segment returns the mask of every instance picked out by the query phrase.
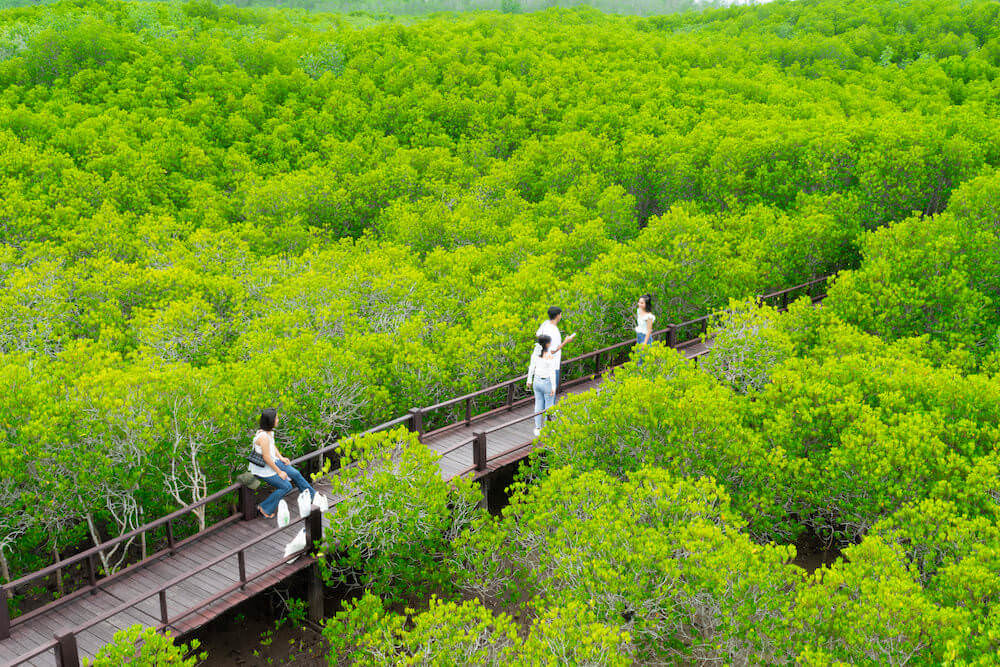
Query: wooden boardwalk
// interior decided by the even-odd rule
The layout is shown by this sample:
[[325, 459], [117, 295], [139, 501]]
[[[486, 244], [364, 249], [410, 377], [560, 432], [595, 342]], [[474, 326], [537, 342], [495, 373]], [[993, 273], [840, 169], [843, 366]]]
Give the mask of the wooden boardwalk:
[[[76, 597], [22, 624], [13, 625], [10, 638], [0, 641], [0, 665], [22, 664], [50, 667], [56, 664], [54, 647], [24, 662], [17, 658], [53, 640], [56, 636], [83, 626], [90, 620], [140, 597], [147, 591], [154, 591], [176, 578], [185, 577], [184, 582], [168, 589], [165, 596], [170, 619], [186, 610], [195, 610], [183, 618], [171, 621], [167, 627], [176, 635], [188, 632], [208, 622], [239, 603], [312, 565], [313, 559], [303, 557], [274, 569], [268, 574], [206, 606], [200, 603], [239, 582], [238, 562], [234, 550], [276, 526], [274, 521], [261, 518], [248, 521], [234, 521], [179, 546], [174, 553], [143, 563], [142, 567], [105, 583], [98, 582], [99, 591]], [[493, 430], [487, 440], [487, 471], [526, 456], [533, 440], [534, 419], [522, 419], [533, 414], [533, 405], [518, 405], [509, 410], [501, 409], [484, 418], [424, 436], [425, 445], [442, 454], [439, 464], [443, 479], [475, 472], [472, 441], [476, 432]], [[160, 601], [153, 595], [76, 634], [80, 656], [93, 657], [100, 647], [111, 641], [115, 631], [137, 623], [147, 626], [159, 626], [161, 617]], [[284, 548], [302, 528], [295, 523], [246, 550], [245, 568], [249, 576], [261, 571], [282, 558]], [[565, 393], [583, 392], [592, 388], [601, 380], [589, 380], [575, 385]], [[190, 576], [185, 576], [205, 563], [228, 553], [232, 555], [207, 569]], [[294, 520], [297, 516], [296, 490], [286, 497]], [[330, 497], [329, 484], [317, 484], [316, 488]]]
[[[6, 586], [10, 588], [50, 575], [54, 568], [90, 562], [90, 585], [10, 623], [9, 636], [0, 640], [0, 666], [28, 664], [49, 667], [58, 663], [58, 655], [67, 655], [67, 666], [78, 656], [93, 657], [100, 647], [111, 641], [115, 631], [136, 624], [166, 628], [180, 636], [210, 621], [234, 606], [314, 565], [314, 559], [302, 554], [283, 559], [284, 548], [304, 526], [316, 537], [329, 520], [326, 516], [297, 517], [297, 490], [286, 497], [292, 513], [292, 524], [279, 530], [274, 521], [257, 517], [248, 489], [234, 485], [201, 502], [216, 501], [236, 489], [241, 495], [241, 508], [233, 515], [191, 538], [174, 543], [171, 524], [192, 511], [193, 505], [142, 527], [142, 532], [165, 527], [172, 547], [102, 581], [93, 575], [94, 554], [85, 552]], [[424, 409], [376, 427], [374, 431], [406, 423], [421, 435], [422, 442], [440, 454], [439, 467], [444, 480], [471, 473], [477, 478], [524, 458], [533, 449], [533, 405], [528, 398], [513, 400], [524, 376]], [[565, 361], [562, 368], [593, 369], [593, 373], [566, 382], [566, 394], [595, 390], [633, 344], [628, 341]], [[669, 346], [695, 361], [710, 348], [698, 335], [677, 339], [698, 326], [703, 335], [709, 315], [657, 332]], [[465, 403], [465, 419], [424, 434], [423, 417], [440, 409], [458, 410]], [[507, 405], [478, 416], [471, 414], [474, 402], [495, 396], [497, 391], [506, 391]], [[824, 297], [810, 292], [818, 280], [758, 299], [780, 297], [784, 306], [791, 291], [808, 287], [814, 304]], [[333, 451], [332, 445], [295, 460], [308, 462]], [[7, 619], [0, 614], [0, 638], [7, 633]], [[316, 488], [330, 497], [329, 486], [321, 482]]]

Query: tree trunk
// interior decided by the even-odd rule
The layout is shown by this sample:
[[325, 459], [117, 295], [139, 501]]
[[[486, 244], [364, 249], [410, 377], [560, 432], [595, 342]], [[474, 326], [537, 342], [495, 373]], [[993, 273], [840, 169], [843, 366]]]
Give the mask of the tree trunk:
[[8, 562], [5, 556], [4, 550], [0, 547], [0, 579], [4, 582], [10, 582], [11, 579]]
[[[57, 590], [61, 598], [65, 593], [64, 589], [62, 569], [60, 568], [56, 570], [56, 576]], [[52, 546], [55, 563], [59, 562], [61, 557], [54, 537], [53, 536]]]
[[[93, 543], [96, 548], [100, 543], [100, 537], [97, 532], [95, 524], [91, 513], [87, 511], [86, 516], [88, 527]], [[101, 549], [98, 553], [105, 572], [110, 574], [109, 560], [105, 552]]]

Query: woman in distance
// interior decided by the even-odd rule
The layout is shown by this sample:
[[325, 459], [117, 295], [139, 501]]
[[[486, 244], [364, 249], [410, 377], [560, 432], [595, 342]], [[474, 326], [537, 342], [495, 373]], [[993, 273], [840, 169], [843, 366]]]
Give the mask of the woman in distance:
[[656, 318], [652, 312], [652, 295], [646, 294], [639, 297], [637, 305], [637, 323], [635, 329], [637, 346], [646, 345], [650, 345], [653, 340], [653, 323]]
[[[311, 501], [316, 495], [316, 491], [298, 470], [292, 466], [289, 459], [281, 455], [276, 446], [273, 432], [278, 423], [278, 416], [275, 409], [269, 408], [262, 411], [259, 421], [259, 429], [253, 438], [253, 452], [261, 456], [250, 461], [249, 471], [276, 489], [257, 507], [259, 511], [265, 518], [273, 518], [281, 499], [291, 491], [293, 482], [301, 491], [309, 491]], [[259, 463], [262, 459], [263, 465]]]

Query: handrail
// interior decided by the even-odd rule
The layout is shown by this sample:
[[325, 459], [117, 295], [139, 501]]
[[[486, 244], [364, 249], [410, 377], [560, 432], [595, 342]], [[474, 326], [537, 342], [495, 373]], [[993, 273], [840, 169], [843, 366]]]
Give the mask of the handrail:
[[421, 412], [429, 412], [433, 410], [449, 407], [470, 399], [502, 389], [527, 379], [527, 373], [514, 378], [508, 379], [494, 385], [474, 391], [456, 398], [449, 399], [427, 407], [421, 408]]
[[238, 490], [241, 485], [236, 483], [181, 508], [172, 513], [143, 525], [124, 534], [108, 540], [77, 554], [63, 559], [58, 562], [43, 569], [24, 576], [16, 580], [3, 584], [0, 588], [11, 590], [24, 585], [39, 578], [52, 575], [60, 570], [97, 555], [122, 543], [188, 515], [200, 507], [216, 501], [234, 491]]
[[808, 287], [828, 280], [837, 274], [829, 274], [795, 286], [781, 289], [770, 293], [758, 295], [758, 299], [767, 299], [779, 296], [795, 291], [804, 287]]
[[514, 419], [489, 429], [479, 432], [485, 435], [491, 434], [509, 427], [531, 419], [546, 412], [545, 409], [531, 414]]
[[20, 665], [27, 662], [32, 659], [37, 657], [43, 653], [52, 650], [58, 650], [59, 643], [59, 639], [53, 639], [45, 643], [38, 646], [26, 653], [17, 656], [9, 665]]
[[[115, 538], [103, 542], [80, 553], [61, 560], [47, 567], [0, 586], [0, 593], [13, 590], [37, 579], [52, 575], [65, 568], [93, 557], [122, 543], [162, 526], [169, 526], [172, 522], [190, 514], [200, 507], [216, 501], [238, 489], [243, 485], [235, 483], [197, 501]], [[516, 385], [528, 377], [524, 374], [467, 394], [415, 410], [419, 414], [455, 405], [496, 391]], [[591, 351], [564, 361], [563, 366], [580, 362], [628, 347], [634, 343], [630, 339], [600, 349]], [[780, 296], [787, 297], [789, 293], [827, 281], [835, 275], [834, 273], [788, 288], [757, 296], [758, 302]], [[369, 434], [406, 423], [419, 434], [422, 429], [413, 427], [413, 414], [398, 417], [363, 431], [359, 435]], [[654, 335], [672, 334], [681, 328], [707, 321], [719, 313], [714, 312], [709, 314], [655, 331]], [[338, 441], [304, 454], [293, 460], [293, 464], [309, 461], [334, 451], [340, 445]], [[667, 341], [672, 348], [690, 341]], [[811, 296], [814, 302], [824, 296]], [[5, 606], [0, 614], [8, 613]], [[466, 423], [472, 418], [467, 416]]]
[[[291, 527], [307, 521], [310, 515], [306, 515], [291, 521], [285, 526], [280, 526], [255, 536], [230, 552], [224, 553], [201, 564], [194, 569], [176, 577], [161, 585], [151, 592], [144, 593], [106, 612], [95, 619], [90, 619], [82, 625], [73, 628], [72, 633], [77, 635], [93, 626], [129, 609], [151, 597], [182, 583], [193, 576], [219, 564], [229, 558], [252, 547], [261, 542], [277, 535]], [[311, 546], [307, 543], [303, 550], [307, 550]], [[268, 566], [265, 570], [273, 567], [276, 563]]]
[[[132, 608], [141, 602], [165, 592], [193, 576], [213, 567], [286, 530], [290, 527], [308, 521], [309, 514], [289, 522], [286, 526], [281, 526], [255, 536], [233, 550], [202, 563], [193, 570], [172, 579], [153, 590], [145, 592], [87, 621], [83, 624], [68, 630], [63, 634], [77, 635], [92, 627]], [[249, 582], [260, 577], [277, 566], [289, 560], [301, 556], [303, 551], [307, 551], [311, 545], [307, 543], [303, 549], [266, 566], [251, 576], [246, 577], [233, 586], [227, 588], [199, 604], [185, 610], [171, 619], [175, 621], [190, 615], [206, 604], [214, 601], [238, 587], [243, 587]], [[17, 657], [12, 664], [18, 664], [28, 661], [46, 651], [54, 649], [58, 651], [61, 641], [59, 637]], [[167, 627], [161, 622], [157, 628]]]

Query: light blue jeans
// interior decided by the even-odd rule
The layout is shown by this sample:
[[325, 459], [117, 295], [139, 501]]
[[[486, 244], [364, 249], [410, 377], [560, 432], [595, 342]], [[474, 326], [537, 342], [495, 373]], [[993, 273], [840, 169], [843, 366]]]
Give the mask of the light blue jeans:
[[[535, 412], [537, 413], [548, 409], [554, 404], [555, 396], [550, 394], [553, 389], [550, 378], [535, 378], [533, 382], [533, 388], [535, 400]], [[542, 414], [535, 414], [535, 427], [540, 430], [545, 422], [546, 415]]]
[[293, 482], [301, 491], [309, 491], [311, 499], [315, 497], [316, 491], [300, 472], [292, 466], [276, 459], [275, 463], [277, 467], [288, 475], [289, 480], [282, 479], [278, 474], [267, 477], [260, 477], [263, 481], [276, 488], [260, 505], [261, 510], [268, 515], [274, 514], [281, 499], [291, 491]]

